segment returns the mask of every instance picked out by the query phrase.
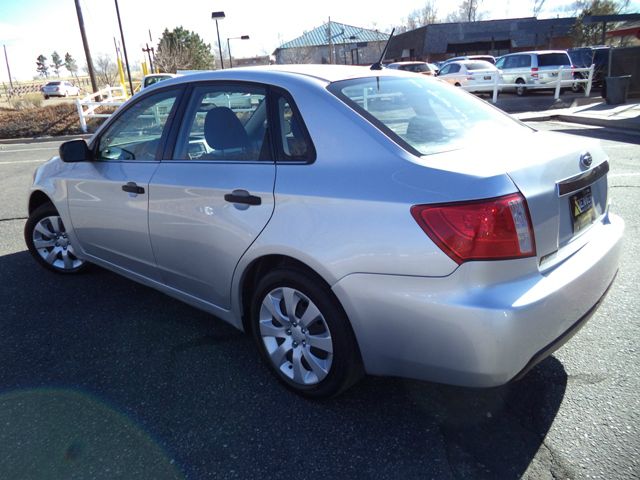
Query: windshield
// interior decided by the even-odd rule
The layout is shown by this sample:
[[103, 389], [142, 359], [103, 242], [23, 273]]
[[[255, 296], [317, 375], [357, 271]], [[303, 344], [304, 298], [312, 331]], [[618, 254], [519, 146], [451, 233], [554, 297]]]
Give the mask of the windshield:
[[494, 138], [499, 128], [502, 136], [509, 135], [508, 129], [521, 131], [526, 128], [508, 116], [471, 95], [444, 83], [424, 77], [407, 78], [403, 77], [371, 77], [334, 82], [328, 87], [331, 92], [359, 113], [401, 146], [414, 154], [427, 155], [459, 149], [484, 141], [488, 138]]

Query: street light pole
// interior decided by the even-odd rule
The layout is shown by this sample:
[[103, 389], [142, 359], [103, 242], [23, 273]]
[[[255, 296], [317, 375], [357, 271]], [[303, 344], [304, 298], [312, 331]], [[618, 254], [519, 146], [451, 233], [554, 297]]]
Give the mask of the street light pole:
[[218, 38], [219, 53], [221, 62], [221, 68], [224, 69], [224, 63], [222, 54], [220, 37], [219, 32], [218, 19], [224, 19], [225, 15], [223, 11], [219, 11], [217, 12], [212, 12], [212, 19], [214, 19], [216, 23], [217, 38]]
[[227, 42], [229, 58], [230, 68], [232, 68], [233, 67], [232, 62], [232, 58], [230, 48], [230, 40], [233, 39], [237, 39], [246, 40], [250, 39], [249, 35], [243, 35], [239, 37], [229, 37], [227, 38]]

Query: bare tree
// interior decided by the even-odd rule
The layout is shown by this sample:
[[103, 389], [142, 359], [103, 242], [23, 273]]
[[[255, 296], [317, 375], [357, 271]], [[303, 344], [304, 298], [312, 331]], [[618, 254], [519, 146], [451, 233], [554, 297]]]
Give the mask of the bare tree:
[[447, 15], [446, 20], [448, 22], [473, 22], [481, 20], [484, 16], [484, 12], [478, 10], [483, 0], [463, 0], [459, 5], [457, 10]]
[[282, 49], [276, 57], [276, 63], [283, 64], [306, 64], [317, 63], [316, 54], [316, 49], [309, 47], [298, 47], [292, 48]]
[[422, 8], [417, 9], [411, 12], [404, 20], [403, 25], [397, 28], [399, 33], [400, 33], [416, 29], [422, 26], [439, 22], [438, 15], [438, 11], [435, 0], [427, 0]]
[[533, 0], [532, 13], [533, 16], [536, 17], [538, 16], [544, 5], [546, 0]]
[[113, 60], [107, 55], [102, 54], [96, 57], [95, 62], [95, 71], [98, 83], [105, 87], [106, 85], [113, 86], [118, 83], [118, 71], [117, 66]]

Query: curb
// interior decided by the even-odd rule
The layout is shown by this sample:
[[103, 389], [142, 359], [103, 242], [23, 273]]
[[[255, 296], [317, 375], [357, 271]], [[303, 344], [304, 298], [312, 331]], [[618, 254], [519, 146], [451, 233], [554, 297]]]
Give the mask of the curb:
[[60, 141], [64, 141], [81, 138], [86, 139], [90, 138], [93, 134], [78, 134], [74, 135], [55, 136], [39, 137], [31, 137], [11, 139], [0, 139], [0, 145], [4, 144], [9, 145], [13, 144], [36, 143], [55, 142]]

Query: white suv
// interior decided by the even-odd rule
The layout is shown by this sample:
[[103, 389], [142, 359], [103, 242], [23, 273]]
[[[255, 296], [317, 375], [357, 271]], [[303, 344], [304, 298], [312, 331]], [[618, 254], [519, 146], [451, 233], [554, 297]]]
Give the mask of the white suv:
[[515, 91], [518, 96], [526, 95], [527, 85], [532, 85], [536, 86], [549, 84], [548, 88], [555, 88], [555, 83], [558, 79], [558, 71], [562, 66], [566, 71], [562, 71], [562, 80], [573, 80], [572, 62], [567, 52], [562, 50], [544, 50], [507, 54], [496, 60], [496, 67], [502, 71], [502, 77], [505, 83], [517, 84]]

